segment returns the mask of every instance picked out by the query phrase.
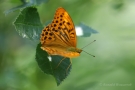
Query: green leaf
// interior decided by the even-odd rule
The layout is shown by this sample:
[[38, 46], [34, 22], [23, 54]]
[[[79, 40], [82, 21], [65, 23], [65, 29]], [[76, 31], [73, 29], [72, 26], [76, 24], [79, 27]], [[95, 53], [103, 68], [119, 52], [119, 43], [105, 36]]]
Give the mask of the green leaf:
[[4, 13], [7, 15], [8, 14], [16, 10], [20, 10], [19, 9], [28, 7], [38, 5], [44, 2], [48, 2], [50, 0], [20, 0], [23, 4], [19, 6], [15, 7], [5, 11]]
[[[61, 82], [69, 75], [72, 66], [69, 58], [66, 58], [61, 56], [55, 55], [50, 57], [52, 57], [52, 66], [54, 70], [54, 73], [53, 73], [57, 83], [57, 85], [60, 85]], [[61, 64], [58, 66], [59, 63]], [[61, 62], [62, 59], [62, 62]], [[61, 63], [60, 62], [61, 62]], [[57, 66], [58, 66], [58, 67]]]
[[93, 34], [99, 33], [97, 31], [86, 25], [82, 23], [81, 22], [79, 26], [76, 26], [76, 30], [77, 36], [84, 37], [90, 37], [92, 33]]
[[44, 73], [48, 74], [53, 75], [57, 83], [57, 85], [61, 85], [60, 84], [69, 74], [72, 66], [69, 58], [65, 58], [61, 56], [55, 55], [50, 56], [51, 58], [51, 62], [48, 58], [48, 56], [49, 56], [46, 51], [44, 51], [40, 48], [41, 46], [41, 44], [38, 44], [36, 51], [36, 60], [40, 68]]
[[39, 40], [41, 32], [43, 28], [43, 27], [40, 21], [39, 15], [36, 8], [32, 7], [28, 7], [22, 10], [17, 18], [14, 23], [16, 29], [19, 34], [20, 35], [24, 38], [28, 38], [32, 40]]
[[41, 43], [40, 45], [39, 43], [36, 49], [36, 60], [40, 68], [44, 73], [53, 75], [53, 72], [50, 61], [49, 61], [47, 52], [43, 51], [40, 47], [41, 47]]

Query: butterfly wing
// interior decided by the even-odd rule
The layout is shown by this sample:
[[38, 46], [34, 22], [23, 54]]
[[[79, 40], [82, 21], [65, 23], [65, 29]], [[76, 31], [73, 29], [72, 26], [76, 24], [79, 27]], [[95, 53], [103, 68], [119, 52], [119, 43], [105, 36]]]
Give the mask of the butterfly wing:
[[72, 20], [69, 15], [66, 11], [67, 10], [65, 10], [62, 8], [58, 8], [56, 11], [54, 18], [54, 19], [51, 24], [51, 28], [52, 26], [51, 31], [52, 32], [53, 32], [56, 37], [60, 40], [66, 44], [71, 47], [72, 45], [72, 47], [76, 47], [76, 34], [74, 25]]
[[41, 36], [40, 40], [42, 45], [45, 45], [47, 48], [47, 46], [51, 46], [62, 45], [66, 47], [67, 46], [66, 43], [62, 42], [63, 41], [58, 38], [57, 37], [54, 33], [54, 32], [51, 31], [52, 27], [51, 28], [51, 24], [50, 24], [42, 30]]
[[[54, 19], [51, 24], [50, 24], [42, 30], [42, 32], [40, 40], [42, 45], [41, 48], [46, 51], [51, 55], [59, 55], [67, 57], [71, 56], [67, 54], [67, 53], [71, 54], [71, 50], [72, 51], [70, 47], [76, 48], [76, 34], [75, 30], [74, 25], [70, 17], [66, 11], [62, 8], [58, 8], [56, 11], [54, 18]], [[78, 52], [77, 55], [78, 57]]]

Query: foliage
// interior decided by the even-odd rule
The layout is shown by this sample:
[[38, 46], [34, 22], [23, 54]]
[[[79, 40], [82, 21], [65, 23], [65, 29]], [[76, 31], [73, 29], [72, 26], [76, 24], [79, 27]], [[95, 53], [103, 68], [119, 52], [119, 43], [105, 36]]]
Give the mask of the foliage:
[[[47, 0], [31, 0], [28, 2], [27, 2], [24, 0], [22, 0], [23, 4], [24, 5], [18, 6], [16, 7], [6, 11], [6, 14], [10, 12], [13, 12], [14, 10], [21, 9], [21, 10], [14, 23], [16, 30], [19, 34], [21, 36], [24, 38], [27, 38], [33, 41], [38, 40], [40, 40], [40, 34], [43, 28], [42, 24], [41, 24], [39, 15], [36, 7], [34, 6], [44, 2]], [[41, 50], [40, 47], [41, 46], [40, 43], [37, 45], [36, 54], [36, 60], [39, 66], [44, 73], [53, 75], [55, 78], [58, 86], [65, 78], [66, 78], [70, 71], [72, 64], [68, 69], [68, 67], [70, 64], [70, 59], [68, 58], [66, 58], [59, 56], [51, 56], [52, 60], [52, 62], [49, 61], [48, 56], [46, 52]], [[85, 34], [82, 35], [86, 36], [90, 36], [91, 33], [96, 32], [96, 31], [81, 23], [82, 31], [83, 29]], [[62, 61], [58, 67], [57, 66], [61, 60], [62, 60]], [[64, 58], [64, 60], [61, 59], [63, 59]], [[88, 34], [90, 35], [87, 35]]]
[[[12, 10], [12, 7], [16, 6], [21, 5], [19, 0], [9, 0], [11, 1], [0, 0], [0, 16], [0, 53], [0, 90], [47, 90], [69, 90], [69, 86], [71, 90], [130, 90], [134, 90], [135, 72], [135, 64], [134, 55], [135, 51], [134, 48], [135, 44], [134, 37], [134, 28], [135, 30], [134, 20], [135, 12], [134, 14], [135, 4], [134, 0], [90, 0], [86, 1], [82, 0], [50, 0], [41, 3], [19, 8]], [[43, 24], [52, 20], [55, 11], [58, 7], [62, 7], [66, 9], [70, 15], [76, 27], [82, 30], [84, 25], [85, 26], [86, 33], [82, 31], [85, 34], [84, 37], [77, 37], [77, 48], [83, 47], [87, 44], [96, 39], [96, 42], [85, 48], [87, 52], [96, 56], [95, 58], [92, 57], [83, 52], [81, 53], [80, 57], [72, 59], [72, 71], [70, 67], [70, 76], [68, 73], [68, 77], [63, 78], [59, 78], [55, 77], [60, 75], [63, 71], [58, 70], [61, 69], [61, 68], [56, 66], [62, 58], [56, 56], [51, 58], [51, 62], [48, 58], [48, 54], [40, 49], [40, 42], [39, 40], [41, 31], [45, 25]], [[13, 26], [12, 24], [15, 20], [19, 20], [18, 17], [21, 16], [28, 16], [28, 13], [34, 14], [30, 16], [37, 16], [32, 18], [33, 23], [30, 22], [29, 18], [23, 22], [22, 17], [19, 22], [23, 23], [26, 22], [26, 23], [23, 25], [27, 27], [25, 29], [21, 28], [18, 30], [16, 25]], [[53, 68], [56, 67], [59, 72], [57, 73], [49, 68]], [[11, 8], [5, 17], [3, 12], [9, 9]], [[98, 33], [92, 30], [86, 30], [88, 28], [98, 30]], [[32, 0], [20, 0], [28, 3]], [[26, 25], [28, 20], [32, 27]], [[45, 66], [44, 62], [50, 63]], [[28, 36], [22, 38], [23, 34]], [[34, 12], [28, 12], [29, 9]], [[80, 31], [76, 29], [77, 34]], [[38, 26], [36, 28], [35, 30], [34, 25]], [[60, 74], [55, 76], [54, 72], [57, 74]], [[57, 88], [56, 81], [59, 86]], [[65, 60], [61, 65], [64, 65]], [[24, 30], [30, 30], [27, 32]], [[70, 61], [68, 59], [66, 63]], [[44, 66], [41, 66], [43, 62]], [[55, 78], [56, 82], [53, 82]], [[34, 60], [38, 57], [39, 59]], [[33, 22], [36, 20], [38, 22]], [[80, 24], [80, 22], [84, 22]], [[53, 74], [49, 73], [52, 72]], [[63, 83], [59, 82], [62, 81]], [[43, 1], [39, 0], [37, 1]]]

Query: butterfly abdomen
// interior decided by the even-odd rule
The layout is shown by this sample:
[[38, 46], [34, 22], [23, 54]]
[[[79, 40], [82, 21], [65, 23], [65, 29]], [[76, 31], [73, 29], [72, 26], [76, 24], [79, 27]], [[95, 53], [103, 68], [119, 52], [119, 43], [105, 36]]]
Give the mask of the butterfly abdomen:
[[[47, 52], [48, 52], [49, 55], [59, 55], [65, 57], [71, 58], [80, 56], [80, 52], [79, 51], [75, 51], [75, 49], [74, 48], [71, 47], [66, 50], [61, 50], [57, 48], [58, 49], [52, 48], [45, 47], [47, 48], [42, 47], [41, 48]], [[80, 49], [76, 49], [77, 50], [78, 50]]]

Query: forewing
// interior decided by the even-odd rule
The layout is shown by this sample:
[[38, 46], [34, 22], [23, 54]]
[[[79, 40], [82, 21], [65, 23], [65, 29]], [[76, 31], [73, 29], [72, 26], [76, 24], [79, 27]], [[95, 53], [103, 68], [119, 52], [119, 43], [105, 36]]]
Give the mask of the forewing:
[[45, 27], [42, 31], [40, 41], [42, 45], [42, 47], [48, 47], [52, 48], [57, 47], [55, 48], [59, 47], [64, 48], [68, 47], [68, 45], [66, 43], [62, 42], [62, 40], [58, 38], [57, 37], [51, 30], [52, 26], [51, 28], [51, 24], [49, 24], [49, 25]]
[[50, 23], [49, 25], [45, 27], [42, 31], [40, 38], [41, 45], [42, 44], [49, 44], [54, 41], [55, 41], [55, 37], [53, 33], [52, 34], [50, 27]]
[[51, 32], [53, 32], [56, 37], [60, 40], [62, 40], [62, 42], [63, 42], [69, 46], [70, 46], [76, 47], [76, 34], [74, 25], [72, 20], [67, 12], [62, 8], [58, 8], [56, 11], [54, 18], [54, 19], [51, 24]]

